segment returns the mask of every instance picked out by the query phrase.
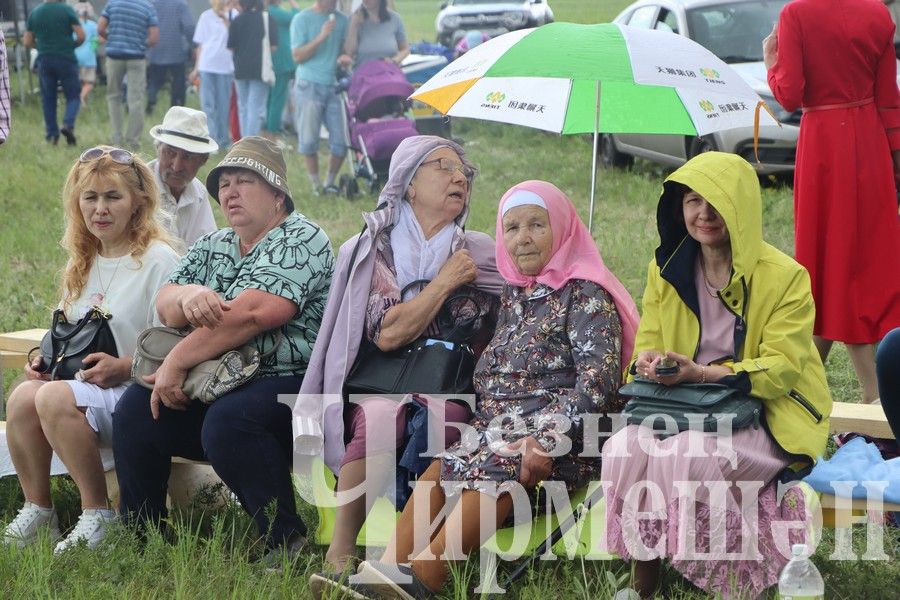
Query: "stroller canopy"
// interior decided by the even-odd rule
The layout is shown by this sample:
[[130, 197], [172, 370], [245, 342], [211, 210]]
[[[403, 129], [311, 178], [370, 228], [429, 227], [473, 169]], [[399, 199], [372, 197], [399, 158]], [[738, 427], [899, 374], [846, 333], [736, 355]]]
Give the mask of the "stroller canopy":
[[414, 89], [405, 77], [399, 66], [390, 61], [374, 60], [362, 64], [353, 73], [348, 91], [348, 98], [350, 105], [351, 116], [365, 119], [365, 115], [373, 104], [377, 102], [383, 102], [385, 98], [396, 98], [402, 101], [407, 99], [413, 93]]

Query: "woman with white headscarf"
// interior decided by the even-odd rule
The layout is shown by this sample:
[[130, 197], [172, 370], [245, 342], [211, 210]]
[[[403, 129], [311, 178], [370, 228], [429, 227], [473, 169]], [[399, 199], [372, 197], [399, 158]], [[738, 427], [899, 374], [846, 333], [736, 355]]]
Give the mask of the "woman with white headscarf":
[[[388, 179], [375, 211], [364, 214], [365, 230], [342, 245], [324, 317], [295, 410], [295, 446], [300, 455], [324, 455], [325, 463], [338, 474], [337, 492], [353, 490], [365, 482], [383, 485], [404, 434], [404, 413], [392, 399], [368, 398], [361, 406], [340, 403], [324, 404], [319, 394], [342, 394], [344, 382], [363, 344], [369, 342], [385, 353], [422, 338], [436, 336], [434, 320], [444, 303], [464, 285], [474, 289], [467, 292], [476, 299], [479, 335], [485, 344], [492, 334], [502, 281], [496, 267], [493, 241], [486, 233], [464, 231], [475, 170], [458, 144], [436, 136], [416, 136], [403, 140], [392, 157]], [[334, 533], [326, 558], [329, 566], [341, 572], [355, 553], [355, 541], [379, 489], [338, 506]], [[432, 399], [424, 399], [429, 408], [449, 422], [465, 423], [471, 417], [467, 408], [451, 401], [437, 409]], [[366, 421], [376, 426], [396, 422], [396, 429], [388, 435], [366, 436]], [[461, 318], [472, 318], [473, 303], [457, 312]], [[447, 427], [447, 444], [458, 439], [458, 429]], [[431, 281], [425, 285], [414, 284], [420, 280]]]

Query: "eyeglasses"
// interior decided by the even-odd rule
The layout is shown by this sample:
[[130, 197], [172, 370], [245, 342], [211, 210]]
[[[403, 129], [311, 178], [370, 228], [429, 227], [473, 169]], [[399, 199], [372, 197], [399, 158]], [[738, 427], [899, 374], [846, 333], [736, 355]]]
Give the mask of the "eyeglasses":
[[451, 175], [457, 171], [461, 172], [467, 180], [471, 180], [477, 171], [473, 168], [460, 162], [458, 162], [448, 158], [439, 158], [421, 163], [420, 166], [431, 164], [438, 164], [438, 168], [451, 174]]
[[107, 154], [114, 162], [125, 165], [134, 165], [134, 155], [127, 150], [119, 148], [105, 148], [97, 146], [84, 151], [78, 160], [82, 163], [87, 163], [98, 159]]
[[119, 148], [105, 148], [97, 146], [84, 151], [78, 160], [82, 163], [87, 163], [97, 160], [106, 155], [113, 161], [119, 164], [131, 166], [134, 170], [138, 181], [138, 185], [141, 191], [145, 191], [142, 177], [140, 171], [135, 163], [134, 156], [130, 151]]

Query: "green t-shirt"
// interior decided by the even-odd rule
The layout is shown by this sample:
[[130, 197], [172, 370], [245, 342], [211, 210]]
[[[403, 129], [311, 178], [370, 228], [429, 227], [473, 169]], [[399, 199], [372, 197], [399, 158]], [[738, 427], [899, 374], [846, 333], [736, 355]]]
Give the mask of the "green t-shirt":
[[33, 10], [28, 17], [26, 27], [28, 31], [34, 34], [39, 55], [54, 55], [69, 58], [75, 63], [76, 59], [74, 51], [76, 46], [73, 34], [73, 25], [80, 25], [79, 19], [71, 6], [61, 2], [45, 2]]
[[332, 13], [336, 20], [335, 26], [328, 38], [318, 47], [312, 57], [297, 66], [295, 77], [299, 80], [308, 81], [324, 85], [330, 85], [336, 83], [337, 58], [341, 53], [348, 29], [349, 22], [346, 16], [339, 12], [323, 14], [311, 8], [307, 8], [294, 16], [290, 28], [290, 45], [292, 50], [308, 44], [317, 36]]
[[[320, 227], [299, 213], [293, 213], [278, 226], [274, 228], [244, 256], [240, 256], [238, 237], [232, 228], [224, 228], [210, 233], [197, 240], [170, 277], [170, 282], [178, 285], [199, 284], [215, 290], [226, 301], [234, 300], [244, 289], [256, 289], [288, 299], [298, 307], [294, 317], [281, 328], [283, 336], [275, 358], [263, 361], [259, 372], [264, 376], [304, 376], [324, 312], [334, 266], [334, 257], [328, 237]], [[271, 349], [275, 334], [268, 332], [257, 336], [254, 342], [261, 353]]]

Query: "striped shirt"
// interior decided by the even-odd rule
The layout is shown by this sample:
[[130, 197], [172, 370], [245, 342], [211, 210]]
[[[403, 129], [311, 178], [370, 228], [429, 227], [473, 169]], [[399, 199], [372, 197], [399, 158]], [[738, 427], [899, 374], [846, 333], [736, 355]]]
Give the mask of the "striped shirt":
[[194, 21], [189, 8], [184, 0], [153, 0], [159, 23], [159, 41], [148, 53], [149, 63], [160, 65], [182, 64], [187, 61], [188, 50], [192, 42], [194, 30]]
[[118, 59], [126, 59], [145, 58], [147, 48], [146, 43], [149, 27], [158, 27], [158, 21], [156, 11], [149, 0], [110, 0], [100, 16], [108, 20], [106, 55], [111, 58]]
[[5, 37], [1, 28], [0, 31], [0, 143], [3, 143], [7, 138], [9, 133], [11, 120], [9, 86], [8, 65], [7, 61]]

